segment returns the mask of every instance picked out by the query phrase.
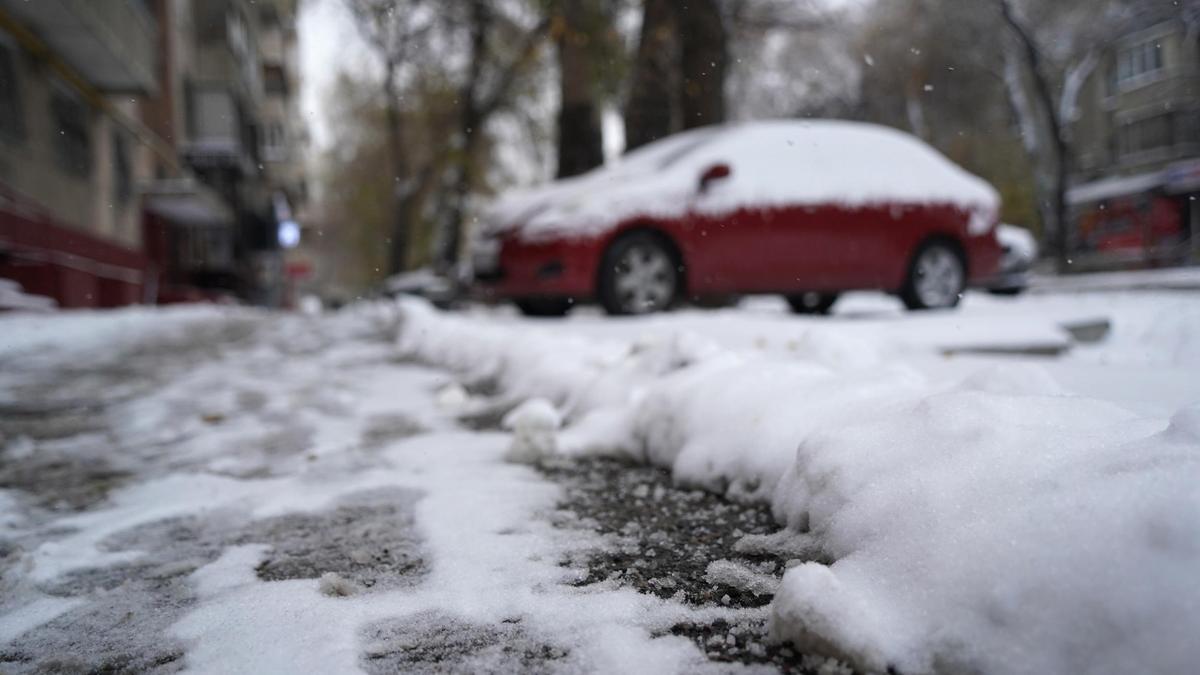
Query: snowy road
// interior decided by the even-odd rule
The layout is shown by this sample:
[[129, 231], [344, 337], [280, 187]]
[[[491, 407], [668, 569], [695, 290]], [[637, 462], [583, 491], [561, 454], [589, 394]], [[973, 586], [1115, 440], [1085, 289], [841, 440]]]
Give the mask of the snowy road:
[[[971, 296], [959, 313], [906, 316], [890, 298], [848, 297], [832, 318], [799, 319], [765, 299], [727, 310], [614, 321], [585, 310], [565, 322], [527, 321], [497, 308], [442, 315], [419, 303], [367, 306], [317, 318], [210, 308], [0, 318], [0, 672], [397, 672], [726, 672], [736, 667], [835, 672], [841, 660], [867, 670], [1022, 672], [1176, 671], [1200, 657], [1190, 637], [1200, 626], [1200, 597], [1193, 584], [1200, 542], [1200, 294], [1152, 291], [1040, 295], [1011, 301]], [[1099, 342], [1078, 343], [1064, 327], [1104, 320], [1112, 331]]]

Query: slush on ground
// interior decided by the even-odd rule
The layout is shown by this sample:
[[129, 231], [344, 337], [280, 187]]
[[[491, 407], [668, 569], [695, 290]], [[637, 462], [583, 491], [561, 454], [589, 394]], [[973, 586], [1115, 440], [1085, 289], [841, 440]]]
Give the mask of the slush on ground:
[[1200, 652], [1200, 328], [1200, 299], [1192, 291], [1059, 288], [1010, 299], [969, 294], [958, 312], [905, 313], [894, 298], [851, 294], [827, 317], [795, 317], [776, 299], [749, 300], [734, 308], [611, 320], [586, 307], [559, 321], [523, 319], [507, 308], [474, 307], [447, 313], [415, 299], [353, 305], [337, 312], [292, 315], [216, 306], [0, 316], [0, 672], [790, 672], [1175, 673], [1192, 671]]

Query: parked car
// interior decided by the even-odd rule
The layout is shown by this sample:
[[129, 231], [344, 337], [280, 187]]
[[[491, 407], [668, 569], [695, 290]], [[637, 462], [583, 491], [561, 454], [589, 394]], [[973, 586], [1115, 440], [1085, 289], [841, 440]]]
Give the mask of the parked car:
[[404, 295], [420, 297], [441, 308], [452, 307], [458, 295], [455, 281], [428, 268], [422, 268], [387, 277], [381, 285], [380, 292], [386, 297], [396, 297]]
[[988, 284], [988, 290], [995, 295], [1017, 295], [1025, 291], [1029, 284], [1030, 273], [1037, 256], [1038, 247], [1034, 236], [1027, 229], [1003, 223], [996, 227], [996, 237], [1002, 247], [1002, 255], [998, 276]]
[[881, 126], [843, 121], [770, 121], [707, 127], [678, 134], [633, 151], [615, 165], [498, 200], [485, 216], [485, 225], [471, 246], [476, 280], [495, 297], [513, 300], [527, 315], [561, 315], [577, 302], [597, 301], [611, 314], [633, 314], [663, 310], [682, 298], [771, 293], [783, 294], [798, 313], [827, 312], [842, 291], [877, 288], [898, 294], [910, 309], [955, 307], [965, 287], [996, 277], [1002, 251], [994, 232], [1000, 200], [993, 188], [910, 135]]

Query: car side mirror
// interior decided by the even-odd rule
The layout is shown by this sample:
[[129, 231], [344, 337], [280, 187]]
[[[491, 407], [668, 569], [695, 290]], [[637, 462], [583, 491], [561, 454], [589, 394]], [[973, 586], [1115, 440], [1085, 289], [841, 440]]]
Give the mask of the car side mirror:
[[698, 188], [700, 193], [705, 193], [712, 182], [725, 179], [731, 175], [732, 171], [728, 164], [721, 163], [712, 165], [703, 172], [699, 180]]

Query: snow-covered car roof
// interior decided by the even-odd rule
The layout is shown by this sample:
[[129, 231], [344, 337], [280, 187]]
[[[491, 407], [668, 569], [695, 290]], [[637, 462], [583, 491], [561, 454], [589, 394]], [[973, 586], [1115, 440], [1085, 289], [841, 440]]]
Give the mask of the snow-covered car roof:
[[[677, 217], [688, 211], [709, 214], [727, 213], [743, 207], [836, 203], [854, 206], [881, 203], [954, 204], [979, 215], [972, 224], [976, 232], [990, 227], [999, 205], [998, 193], [986, 182], [973, 176], [915, 137], [890, 128], [858, 122], [819, 120], [776, 120], [707, 127], [680, 133], [633, 151], [613, 165], [533, 189], [509, 193], [494, 203], [484, 216], [490, 230], [517, 230], [525, 239], [598, 235], [633, 217], [662, 218]], [[702, 194], [698, 190], [699, 175], [715, 164], [728, 164], [733, 173]]]

